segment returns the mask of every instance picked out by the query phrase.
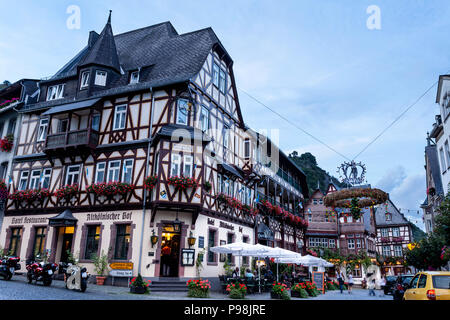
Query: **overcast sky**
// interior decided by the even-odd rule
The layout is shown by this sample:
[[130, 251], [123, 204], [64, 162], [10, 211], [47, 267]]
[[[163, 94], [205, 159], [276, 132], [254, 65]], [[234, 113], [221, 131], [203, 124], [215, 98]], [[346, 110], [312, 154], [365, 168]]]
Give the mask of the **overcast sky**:
[[[0, 80], [7, 79], [12, 82], [22, 78], [39, 78], [52, 75], [87, 44], [89, 30], [101, 31], [107, 19], [108, 10], [113, 10], [112, 25], [115, 34], [170, 20], [180, 34], [211, 26], [233, 59], [237, 87], [249, 93], [347, 157], [352, 159], [390, 123], [445, 73], [450, 70], [449, 1], [375, 1], [264, 1], [260, 0], [196, 1], [155, 0], [151, 1], [23, 1], [17, 2], [0, 0]], [[423, 228], [420, 206], [425, 197], [424, 151], [426, 132], [430, 130], [438, 109], [435, 103], [436, 86], [428, 94], [356, 160], [367, 164], [367, 182], [388, 192], [396, 205]], [[242, 91], [238, 90], [244, 119], [251, 128], [258, 129], [280, 129], [280, 147], [287, 153], [296, 150], [300, 153], [308, 151], [315, 155], [320, 166], [336, 176], [336, 167], [346, 160], [330, 150], [246, 96]], [[368, 30], [366, 22], [370, 16], [366, 11], [370, 5], [379, 6], [381, 15], [381, 29]], [[69, 29], [67, 8], [73, 4], [81, 9], [80, 29]]]

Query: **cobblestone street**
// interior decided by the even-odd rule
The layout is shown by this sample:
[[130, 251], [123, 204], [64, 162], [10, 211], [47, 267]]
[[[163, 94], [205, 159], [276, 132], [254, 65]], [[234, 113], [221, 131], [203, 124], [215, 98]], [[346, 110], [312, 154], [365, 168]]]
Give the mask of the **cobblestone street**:
[[[35, 284], [27, 284], [24, 276], [15, 276], [12, 280], [8, 281], [0, 280], [0, 300], [198, 300], [186, 297], [186, 292], [170, 292], [172, 293], [157, 292], [146, 295], [137, 295], [129, 293], [129, 289], [124, 287], [100, 286], [93, 284], [89, 284], [86, 292], [83, 293], [65, 289], [63, 281], [53, 281], [50, 287], [44, 287], [41, 283]], [[378, 290], [376, 298], [368, 295], [368, 290], [358, 289], [354, 289], [351, 295], [345, 291], [341, 295], [339, 291], [329, 291], [324, 294], [317, 297], [311, 297], [307, 299], [292, 298], [293, 301], [318, 300], [392, 300], [392, 296], [378, 296], [382, 292]], [[264, 293], [260, 294], [247, 295], [247, 300], [270, 300], [270, 293]], [[209, 299], [216, 300], [233, 300], [220, 293], [216, 292], [211, 292]]]

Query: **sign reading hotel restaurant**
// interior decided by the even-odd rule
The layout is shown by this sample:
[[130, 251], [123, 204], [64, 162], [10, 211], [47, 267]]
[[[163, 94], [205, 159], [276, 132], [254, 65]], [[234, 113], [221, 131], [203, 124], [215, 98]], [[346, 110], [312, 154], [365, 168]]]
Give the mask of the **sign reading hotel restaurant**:
[[28, 217], [21, 217], [19, 218], [12, 218], [11, 224], [18, 224], [39, 223], [47, 223], [47, 219], [49, 218]]
[[132, 212], [114, 213], [104, 213], [100, 212], [102, 213], [89, 213], [85, 216], [87, 216], [87, 221], [110, 220], [131, 220], [132, 216]]
[[323, 292], [324, 294], [324, 273], [322, 272], [317, 272], [313, 271], [312, 274], [312, 282], [316, 285], [317, 289]]
[[132, 277], [133, 271], [131, 270], [111, 270], [109, 273], [110, 276], [115, 277]]
[[111, 263], [110, 266], [111, 269], [120, 270], [132, 270], [133, 268], [133, 263]]

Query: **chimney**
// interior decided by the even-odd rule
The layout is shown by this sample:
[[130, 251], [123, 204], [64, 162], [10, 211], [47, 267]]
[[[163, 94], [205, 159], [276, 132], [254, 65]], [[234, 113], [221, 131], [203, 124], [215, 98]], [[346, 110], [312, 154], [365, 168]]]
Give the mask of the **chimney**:
[[90, 49], [93, 46], [99, 37], [99, 33], [98, 35], [95, 31], [90, 31], [89, 35], [88, 46]]

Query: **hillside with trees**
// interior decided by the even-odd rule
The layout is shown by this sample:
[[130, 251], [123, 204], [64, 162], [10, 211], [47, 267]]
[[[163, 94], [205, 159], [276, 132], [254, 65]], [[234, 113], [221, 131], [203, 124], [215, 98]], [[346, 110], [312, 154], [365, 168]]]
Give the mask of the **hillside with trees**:
[[303, 170], [306, 175], [307, 182], [309, 191], [310, 194], [317, 189], [317, 186], [319, 182], [319, 187], [324, 193], [327, 188], [329, 183], [332, 182], [340, 187], [344, 187], [345, 185], [337, 180], [339, 179], [332, 176], [327, 172], [318, 166], [315, 156], [308, 152], [304, 153], [299, 156], [297, 151], [293, 151], [289, 156], [290, 159]]

